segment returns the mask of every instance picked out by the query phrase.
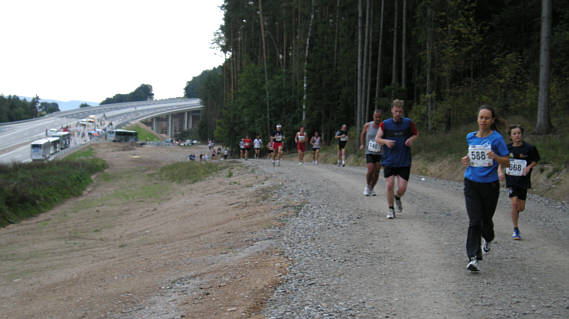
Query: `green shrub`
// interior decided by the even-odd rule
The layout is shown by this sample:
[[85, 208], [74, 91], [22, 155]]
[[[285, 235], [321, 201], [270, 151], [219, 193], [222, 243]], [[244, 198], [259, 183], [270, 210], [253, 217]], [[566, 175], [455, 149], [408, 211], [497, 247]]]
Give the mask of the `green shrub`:
[[36, 162], [21, 164], [15, 164], [11, 166], [5, 165], [0, 165], [0, 228], [10, 223], [15, 223], [27, 218], [35, 216], [50, 209], [56, 205], [71, 197], [80, 195], [87, 186], [92, 183], [91, 177], [94, 173], [104, 170], [107, 166], [103, 160], [94, 158], [87, 158], [80, 160], [71, 160], [47, 162]]

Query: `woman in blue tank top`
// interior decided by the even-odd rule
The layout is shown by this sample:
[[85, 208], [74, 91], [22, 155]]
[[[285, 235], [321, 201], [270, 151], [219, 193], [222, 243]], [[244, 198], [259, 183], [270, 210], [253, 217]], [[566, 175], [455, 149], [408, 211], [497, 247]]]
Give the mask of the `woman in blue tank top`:
[[493, 216], [497, 205], [499, 194], [498, 164], [506, 166], [509, 162], [507, 145], [496, 127], [496, 118], [494, 110], [489, 105], [484, 105], [479, 108], [477, 121], [480, 130], [466, 134], [466, 139], [468, 146], [468, 154], [462, 158], [462, 163], [467, 167], [464, 176], [464, 193], [469, 223], [466, 246], [466, 250], [469, 261], [466, 268], [471, 271], [480, 271], [478, 261], [482, 259], [482, 252], [486, 253], [490, 252], [490, 243], [494, 238]]

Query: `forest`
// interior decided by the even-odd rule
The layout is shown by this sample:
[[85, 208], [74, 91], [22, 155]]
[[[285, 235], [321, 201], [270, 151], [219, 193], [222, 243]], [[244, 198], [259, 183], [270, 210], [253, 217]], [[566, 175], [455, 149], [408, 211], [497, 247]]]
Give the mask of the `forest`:
[[534, 133], [545, 134], [554, 132], [569, 115], [569, 2], [545, 0], [388, 0], [226, 0], [222, 6], [224, 20], [213, 40], [226, 57], [223, 64], [187, 82], [185, 93], [187, 97], [199, 96], [206, 107], [200, 125], [201, 138], [213, 138], [227, 145], [235, 145], [241, 136], [259, 134], [266, 138], [277, 123], [282, 124], [286, 134], [292, 137], [301, 125], [306, 126], [309, 134], [318, 129], [326, 140], [344, 123], [358, 131], [377, 107], [388, 117], [390, 102], [395, 98], [404, 99], [406, 115], [414, 120], [421, 132], [434, 134], [447, 131], [475, 121], [476, 110], [484, 103], [493, 106], [502, 117], [521, 116], [532, 124]]
[[[129, 102], [141, 101], [152, 100], [154, 97], [153, 89], [151, 85], [147, 84], [142, 84], [133, 91], [127, 94], [116, 94], [112, 97], [107, 98], [100, 103], [100, 105], [116, 103]], [[85, 107], [89, 105], [82, 105]]]
[[37, 96], [28, 101], [26, 99], [13, 95], [5, 96], [0, 94], [0, 122], [9, 122], [29, 119], [51, 113], [60, 111], [58, 104], [53, 102], [40, 102], [40, 98]]

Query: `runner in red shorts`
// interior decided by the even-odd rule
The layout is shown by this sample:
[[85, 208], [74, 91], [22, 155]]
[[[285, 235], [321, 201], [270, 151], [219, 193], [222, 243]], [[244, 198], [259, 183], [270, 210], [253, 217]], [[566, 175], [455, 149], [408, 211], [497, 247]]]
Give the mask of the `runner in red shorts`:
[[299, 163], [298, 165], [303, 165], [303, 162], [306, 145], [307, 137], [303, 127], [301, 127], [299, 131], [300, 132], [297, 132], [294, 139], [297, 146], [298, 155]]
[[[273, 157], [273, 166], [280, 166], [280, 161], [282, 157], [282, 150], [283, 146], [284, 136], [282, 129], [282, 125], [278, 124], [276, 126], [276, 130], [272, 132], [271, 139], [272, 143], [273, 141], [273, 150], [274, 148]], [[278, 160], [277, 157], [277, 153], [278, 155]]]
[[245, 160], [248, 160], [248, 153], [251, 148], [253, 142], [249, 137], [247, 134], [246, 136], [243, 140], [244, 150], [244, 156]]

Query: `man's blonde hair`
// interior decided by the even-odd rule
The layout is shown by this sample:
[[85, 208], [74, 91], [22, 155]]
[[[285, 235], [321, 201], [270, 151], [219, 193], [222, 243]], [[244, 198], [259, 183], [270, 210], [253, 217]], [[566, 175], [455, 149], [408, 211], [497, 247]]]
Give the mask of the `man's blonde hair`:
[[395, 99], [392, 103], [392, 107], [396, 107], [403, 108], [404, 104], [404, 101], [403, 100]]

